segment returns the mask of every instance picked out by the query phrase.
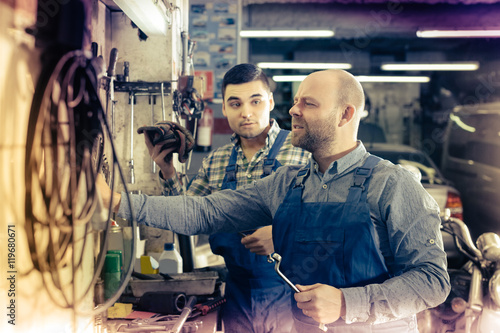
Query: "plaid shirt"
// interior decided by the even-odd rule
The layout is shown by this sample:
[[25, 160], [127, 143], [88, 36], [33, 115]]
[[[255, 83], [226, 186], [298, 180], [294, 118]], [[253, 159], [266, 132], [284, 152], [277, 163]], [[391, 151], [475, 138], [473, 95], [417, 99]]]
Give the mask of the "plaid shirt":
[[[237, 145], [237, 189], [250, 184], [261, 178], [263, 172], [262, 165], [278, 135], [280, 128], [275, 120], [271, 118], [271, 126], [266, 139], [266, 145], [257, 152], [249, 162], [245, 156], [239, 143], [239, 135], [233, 134], [231, 138], [231, 143], [215, 150], [203, 159], [202, 165], [186, 192], [187, 195], [204, 196], [221, 190], [223, 180], [225, 176], [226, 167], [228, 164], [234, 145]], [[276, 157], [276, 159], [281, 165], [306, 164], [310, 158], [311, 154], [303, 149], [292, 146], [290, 134], [289, 134]], [[183, 193], [181, 184], [177, 177], [171, 179], [165, 180], [160, 177], [160, 183], [163, 187], [162, 194], [166, 196], [179, 195]]]

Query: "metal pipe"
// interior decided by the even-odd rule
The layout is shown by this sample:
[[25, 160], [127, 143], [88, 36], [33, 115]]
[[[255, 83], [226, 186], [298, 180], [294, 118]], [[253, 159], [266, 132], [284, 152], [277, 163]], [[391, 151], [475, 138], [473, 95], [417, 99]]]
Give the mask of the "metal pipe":
[[477, 265], [474, 265], [473, 268], [470, 286], [469, 297], [469, 304], [471, 308], [475, 311], [481, 311], [483, 307], [483, 297], [482, 282], [483, 278], [481, 270]]
[[478, 259], [482, 259], [483, 257], [481, 251], [475, 246], [473, 241], [472, 240], [469, 230], [465, 223], [461, 220], [457, 218], [451, 217], [445, 217], [445, 220], [450, 222], [453, 223], [459, 227], [460, 231], [461, 234], [465, 244], [473, 253]]
[[129, 98], [131, 106], [130, 121], [130, 158], [129, 162], [130, 174], [130, 182], [131, 184], [135, 184], [134, 162], [134, 145], [133, 141], [134, 137], [134, 109], [135, 97], [133, 92], [131, 92]]
[[[134, 90], [134, 93], [135, 97], [142, 96], [151, 96], [149, 95], [157, 96], [161, 96], [161, 92], [156, 93], [154, 92], [138, 92]], [[165, 92], [165, 96], [167, 96], [170, 94], [166, 93]]]
[[481, 270], [477, 265], [472, 265], [472, 274], [470, 284], [469, 296], [468, 301], [468, 306], [465, 312], [466, 323], [465, 324], [465, 332], [471, 332], [472, 324], [477, 313], [481, 312], [483, 308], [483, 301], [482, 278], [483, 278]]

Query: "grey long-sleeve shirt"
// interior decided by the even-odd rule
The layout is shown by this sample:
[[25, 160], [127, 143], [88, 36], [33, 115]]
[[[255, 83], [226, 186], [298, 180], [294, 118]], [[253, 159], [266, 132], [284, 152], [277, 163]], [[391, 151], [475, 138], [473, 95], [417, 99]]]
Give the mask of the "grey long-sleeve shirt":
[[[375, 227], [375, 242], [379, 247], [392, 277], [381, 284], [373, 284], [362, 287], [342, 288], [346, 304], [346, 323], [358, 322], [379, 323], [406, 317], [443, 302], [450, 291], [449, 278], [446, 269], [446, 255], [443, 249], [438, 205], [410, 172], [387, 161], [382, 161], [374, 168], [368, 192], [371, 219]], [[270, 225], [279, 206], [282, 202], [300, 166], [285, 166], [278, 169], [275, 174], [260, 180], [256, 184], [234, 191], [223, 191], [204, 197], [182, 196], [173, 197], [137, 195], [130, 195], [130, 202], [123, 193], [118, 216], [132, 220], [131, 207], [138, 222], [149, 226], [171, 230], [181, 234], [208, 234], [221, 231], [247, 230], [266, 225]], [[311, 158], [312, 170], [304, 183], [303, 202], [345, 202], [349, 188], [352, 184], [354, 168], [362, 165], [368, 154], [360, 142], [355, 150], [331, 164], [325, 173], [321, 174], [315, 161]], [[363, 258], [350, 258], [347, 260], [363, 260]]]

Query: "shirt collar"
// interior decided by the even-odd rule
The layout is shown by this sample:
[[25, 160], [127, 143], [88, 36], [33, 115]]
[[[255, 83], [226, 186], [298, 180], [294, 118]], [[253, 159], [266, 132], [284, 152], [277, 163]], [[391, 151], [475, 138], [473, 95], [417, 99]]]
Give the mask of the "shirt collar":
[[[344, 173], [357, 166], [365, 156], [367, 152], [362, 142], [358, 140], [357, 142], [358, 144], [356, 148], [352, 151], [346, 155], [339, 159], [331, 163], [326, 172], [331, 175]], [[314, 172], [319, 173], [319, 167], [317, 163], [311, 155], [311, 164], [313, 167]]]
[[[270, 125], [271, 125], [270, 129], [267, 134], [266, 143], [266, 147], [269, 148], [273, 145], [281, 129], [278, 124], [276, 120], [271, 118], [270, 121]], [[231, 142], [235, 145], [239, 145], [240, 143], [240, 136], [235, 133], [233, 133], [231, 137]]]

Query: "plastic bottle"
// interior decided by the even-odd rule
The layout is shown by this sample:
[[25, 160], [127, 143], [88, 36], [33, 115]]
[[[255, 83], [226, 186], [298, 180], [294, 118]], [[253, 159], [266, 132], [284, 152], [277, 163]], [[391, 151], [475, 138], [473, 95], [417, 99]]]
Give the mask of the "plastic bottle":
[[159, 272], [165, 274], [178, 274], [182, 273], [183, 262], [181, 257], [179, 253], [175, 248], [173, 243], [165, 243], [164, 250], [160, 256], [159, 261]]

